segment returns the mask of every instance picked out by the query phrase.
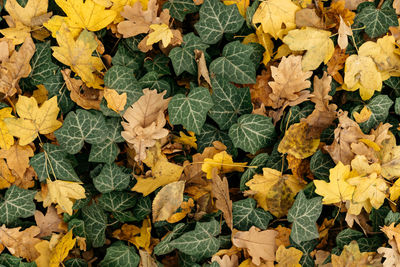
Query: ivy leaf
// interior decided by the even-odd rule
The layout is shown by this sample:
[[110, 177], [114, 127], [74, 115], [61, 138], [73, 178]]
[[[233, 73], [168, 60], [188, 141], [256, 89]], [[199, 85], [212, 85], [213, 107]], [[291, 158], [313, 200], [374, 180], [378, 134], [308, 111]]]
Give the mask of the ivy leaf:
[[[125, 45], [121, 44], [120, 44], [116, 53], [112, 59], [112, 62], [114, 66], [118, 65], [119, 66], [125, 67], [131, 69], [135, 74], [139, 71], [143, 64], [142, 63], [145, 57], [145, 54], [141, 52], [135, 52], [128, 49]], [[108, 72], [109, 71], [107, 71], [106, 76]], [[110, 70], [112, 69], [111, 67]]]
[[117, 144], [125, 141], [121, 135], [121, 131], [123, 131], [123, 127], [122, 127], [120, 118], [108, 118], [106, 121], [106, 138], [104, 142], [100, 143], [93, 144], [90, 151], [89, 158], [89, 162], [101, 162], [110, 163], [114, 161], [118, 155], [120, 151]]
[[339, 233], [336, 237], [336, 245], [340, 248], [342, 249], [345, 245], [347, 245], [353, 240], [358, 240], [364, 236], [361, 232], [354, 230], [350, 228], [347, 228]]
[[178, 238], [170, 242], [170, 245], [176, 248], [182, 252], [186, 254], [202, 258], [205, 257], [210, 257], [217, 252], [220, 246], [220, 240], [214, 237], [220, 233], [220, 228], [219, 223], [213, 219], [209, 222], [196, 222], [195, 230], [187, 232]]
[[192, 0], [170, 0], [163, 5], [163, 9], [168, 9], [170, 13], [171, 16], [181, 22], [183, 22], [186, 15], [187, 14], [194, 13], [198, 11], [198, 6], [196, 6]]
[[115, 162], [110, 164], [105, 164], [100, 173], [97, 177], [93, 178], [93, 183], [97, 190], [102, 193], [105, 193], [113, 191], [121, 191], [127, 188], [131, 179], [130, 175], [123, 172], [123, 168], [119, 167]]
[[86, 261], [82, 259], [78, 258], [73, 258], [66, 260], [64, 263], [65, 267], [87, 267], [88, 265]]
[[163, 255], [167, 254], [171, 252], [175, 249], [175, 247], [171, 245], [171, 241], [177, 238], [182, 235], [187, 228], [187, 225], [183, 223], [180, 223], [176, 225], [175, 226], [171, 232], [154, 247], [154, 254], [157, 255]]
[[229, 136], [226, 132], [222, 131], [215, 127], [209, 124], [205, 123], [201, 131], [197, 136], [198, 152], [202, 153], [205, 148], [207, 147], [211, 147], [213, 142], [215, 141], [219, 141], [223, 143], [227, 148], [228, 153], [234, 156], [238, 155], [237, 154], [237, 150], [234, 147], [232, 141]]
[[315, 248], [318, 244], [319, 243], [318, 240], [309, 240], [311, 241], [307, 241], [298, 243], [294, 243], [293, 246], [303, 252], [303, 254], [299, 262], [300, 265], [304, 267], [314, 267], [315, 265], [313, 258], [313, 257], [310, 256], [310, 254]]
[[238, 10], [236, 5], [231, 5], [227, 6], [218, 0], [205, 0], [200, 9], [200, 19], [194, 26], [204, 43], [210, 44], [214, 44], [221, 40], [224, 33], [236, 33], [242, 26], [244, 22], [243, 18], [240, 14]]
[[335, 167], [335, 164], [329, 154], [325, 154], [320, 150], [319, 150], [311, 157], [310, 164], [310, 169], [313, 174], [314, 174], [315, 178], [324, 180], [328, 182], [329, 182], [329, 171], [330, 169]]
[[251, 113], [253, 106], [252, 106], [249, 88], [238, 88], [226, 80], [222, 78], [215, 78], [211, 81], [213, 90], [212, 99], [215, 104], [209, 111], [209, 116], [219, 125], [220, 129], [224, 130], [229, 128], [232, 124], [236, 123], [238, 116], [247, 113]]
[[219, 75], [227, 80], [232, 82], [241, 84], [254, 83], [256, 82], [256, 73], [255, 64], [250, 60], [250, 56], [253, 51], [253, 47], [248, 45], [243, 44], [238, 41], [234, 41], [227, 44], [223, 49], [222, 56], [212, 61], [209, 67], [210, 74]]
[[167, 92], [167, 96], [170, 94], [171, 88], [170, 84], [163, 78], [160, 77], [163, 76], [154, 71], [150, 71], [152, 72], [147, 72], [139, 81], [139, 83], [142, 88], [143, 89], [147, 88], [152, 89], [156, 89], [159, 93], [166, 90]]
[[91, 206], [86, 206], [82, 208], [82, 214], [85, 227], [85, 230], [87, 234], [87, 241], [94, 247], [99, 247], [103, 246], [106, 240], [105, 232], [107, 225], [107, 217], [102, 208], [96, 204], [92, 204]]
[[54, 178], [67, 181], [81, 182], [72, 166], [70, 161], [66, 158], [68, 154], [58, 146], [52, 144], [46, 143], [43, 146], [43, 152], [38, 153], [33, 156], [30, 160], [30, 164], [34, 169], [38, 176], [39, 181], [43, 182], [50, 176], [55, 176]]
[[133, 212], [136, 221], [141, 221], [143, 220], [151, 213], [152, 209], [152, 203], [150, 197], [146, 196], [148, 197], [143, 197], [139, 198], [139, 199], [135, 207], [134, 207], [132, 212]]
[[112, 212], [120, 212], [131, 208], [135, 206], [136, 202], [136, 199], [134, 194], [129, 192], [119, 192], [115, 191], [115, 192], [103, 193], [99, 199], [99, 205], [107, 211]]
[[[176, 47], [171, 50], [169, 54], [169, 58], [171, 59], [174, 70], [177, 76], [181, 74], [186, 71], [194, 76], [197, 72], [197, 64], [195, 60], [195, 56], [194, 51], [196, 49], [204, 51], [210, 46], [202, 43], [200, 38], [193, 33], [189, 33], [183, 36], [183, 43], [180, 47]], [[188, 0], [191, 1], [193, 4], [193, 0]]]
[[188, 95], [180, 94], [175, 95], [171, 100], [168, 106], [168, 111], [170, 118], [170, 122], [174, 125], [178, 124], [182, 124], [187, 130], [192, 131], [196, 133], [200, 133], [206, 118], [207, 113], [213, 105], [212, 99], [208, 89], [203, 87], [196, 87], [191, 89]]
[[395, 9], [393, 9], [392, 5], [392, 1], [385, 1], [382, 5], [380, 9], [376, 8], [374, 3], [368, 3], [364, 4], [361, 10], [356, 17], [355, 22], [360, 22], [364, 24], [366, 28], [365, 31], [371, 38], [375, 38], [380, 36], [384, 34], [389, 30], [389, 26], [399, 26]]
[[69, 112], [63, 123], [62, 127], [54, 133], [58, 141], [63, 149], [67, 152], [71, 154], [75, 154], [79, 152], [83, 146], [84, 141], [91, 144], [98, 144], [102, 143], [105, 139], [107, 135], [107, 130], [105, 120], [103, 115], [99, 112], [90, 111], [79, 109], [74, 112], [73, 111]]
[[121, 242], [117, 242], [107, 248], [106, 254], [104, 258], [99, 264], [99, 266], [104, 267], [127, 266], [131, 267], [130, 266], [134, 267], [138, 266], [139, 262], [140, 262], [140, 258], [137, 254], [134, 248], [126, 245]]
[[19, 218], [27, 218], [34, 215], [36, 207], [33, 201], [36, 191], [33, 191], [20, 188], [14, 185], [12, 185], [6, 192], [4, 197], [4, 201], [1, 202], [0, 207], [0, 224], [9, 224], [15, 222]]
[[367, 121], [360, 123], [360, 126], [363, 131], [364, 132], [369, 133], [369, 131], [373, 128], [377, 127], [380, 122], [384, 122], [388, 116], [390, 107], [393, 105], [393, 101], [386, 95], [377, 95], [377, 96], [371, 99], [367, 105], [367, 106], [371, 111], [372, 113]]
[[304, 241], [308, 241], [320, 237], [316, 226], [316, 221], [320, 215], [322, 211], [322, 197], [317, 197], [310, 199], [306, 198], [303, 191], [300, 191], [297, 196], [295, 201], [288, 213], [288, 221], [293, 223], [292, 230], [290, 236], [294, 242], [299, 243]]
[[70, 92], [65, 85], [65, 82], [62, 75], [60, 70], [59, 70], [53, 74], [49, 77], [48, 76], [44, 82], [43, 80], [43, 84], [48, 92], [49, 99], [50, 98], [54, 96], [57, 96], [58, 105], [63, 113], [65, 114], [71, 110], [75, 105], [75, 102], [72, 101], [70, 97]]
[[233, 203], [233, 213], [232, 211], [233, 218], [233, 222], [234, 228], [243, 231], [249, 231], [250, 227], [254, 225], [262, 230], [266, 230], [268, 227], [269, 221], [273, 219], [272, 215], [268, 212], [262, 209], [256, 207], [257, 202], [251, 198], [246, 199], [237, 201]]
[[232, 125], [229, 131], [229, 136], [233, 142], [236, 148], [240, 148], [245, 151], [254, 154], [261, 148], [271, 144], [274, 139], [276, 135], [274, 126], [271, 118], [256, 114], [245, 114], [238, 119], [238, 123]]
[[169, 65], [170, 59], [170, 58], [162, 54], [157, 54], [153, 59], [149, 58], [148, 57], [144, 63], [144, 67], [147, 71], [148, 72], [155, 72], [159, 75], [162, 76], [167, 74], [171, 74]]
[[54, 75], [59, 67], [51, 61], [51, 53], [50, 42], [46, 42], [44, 43], [40, 43], [36, 44], [36, 50], [30, 62], [31, 67], [32, 69], [28, 77], [32, 85], [37, 85], [42, 84], [47, 81], [47, 79]]

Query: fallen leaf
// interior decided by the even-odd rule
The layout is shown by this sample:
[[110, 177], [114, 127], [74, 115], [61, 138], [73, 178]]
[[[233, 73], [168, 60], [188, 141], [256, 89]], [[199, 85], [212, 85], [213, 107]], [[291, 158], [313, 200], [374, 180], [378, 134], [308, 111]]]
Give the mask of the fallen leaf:
[[49, 236], [54, 232], [58, 232], [59, 233], [63, 231], [59, 227], [60, 225], [63, 221], [58, 215], [54, 206], [49, 206], [47, 209], [46, 215], [45, 215], [41, 212], [37, 210], [35, 212], [34, 216], [36, 223], [36, 225], [40, 228], [40, 232], [38, 236], [38, 237], [42, 237]]
[[207, 66], [206, 60], [205, 59], [204, 52], [200, 50], [196, 49], [194, 50], [195, 56], [195, 60], [197, 64], [198, 68], [198, 83], [201, 84], [201, 77], [205, 78], [204, 79], [208, 84], [211, 88], [211, 81], [209, 76], [209, 72]]
[[153, 222], [161, 221], [166, 220], [179, 208], [183, 200], [183, 193], [185, 185], [185, 181], [176, 181], [178, 182], [173, 182], [166, 185], [158, 192], [153, 201], [152, 206]]
[[279, 263], [274, 266], [279, 267], [291, 266], [296, 267], [301, 267], [301, 265], [299, 262], [303, 254], [301, 251], [293, 247], [291, 247], [287, 249], [282, 245], [277, 249], [276, 254], [276, 261]]
[[123, 110], [126, 104], [127, 100], [127, 96], [126, 92], [121, 94], [118, 94], [117, 90], [105, 88], [104, 93], [104, 98], [106, 99], [107, 103], [107, 107], [113, 110], [117, 113], [118, 113]]
[[151, 237], [151, 223], [149, 218], [148, 218], [144, 220], [141, 228], [139, 228], [133, 225], [124, 224], [121, 228], [122, 229], [115, 230], [113, 233], [113, 237], [121, 240], [125, 240], [130, 242], [134, 244], [139, 251], [139, 248], [144, 248], [147, 252], [151, 253], [150, 245]]
[[32, 156], [34, 156], [34, 152], [31, 146], [29, 145], [22, 146], [16, 143], [17, 144], [12, 145], [9, 149], [1, 149], [0, 152], [0, 158], [2, 158], [6, 159], [8, 167], [16, 172], [18, 176], [23, 177], [25, 172], [30, 165], [29, 166], [29, 161]]
[[191, 147], [195, 149], [197, 149], [197, 142], [196, 144], [197, 139], [194, 132], [190, 131], [188, 131], [189, 136], [188, 134], [187, 136], [184, 132], [180, 131], [179, 134], [181, 136], [177, 137], [174, 137], [173, 141], [179, 143], [190, 146]]
[[63, 265], [64, 258], [65, 259], [68, 255], [70, 250], [74, 247], [76, 242], [76, 237], [74, 240], [73, 237], [73, 230], [71, 229], [70, 231], [61, 238], [55, 247], [52, 251], [50, 259], [50, 267], [52, 266], [56, 266]]
[[346, 266], [368, 266], [370, 262], [369, 261], [370, 255], [371, 257], [373, 253], [369, 252], [360, 252], [358, 243], [354, 240], [352, 241], [351, 241], [349, 245], [345, 245], [343, 250], [340, 256], [335, 255], [333, 254], [331, 255], [333, 267]]
[[389, 243], [391, 246], [391, 248], [385, 247], [380, 247], [376, 250], [379, 254], [383, 254], [383, 257], [386, 258], [384, 262], [383, 263], [383, 267], [390, 267], [394, 266], [396, 267], [400, 261], [400, 254], [398, 250], [398, 248], [396, 244], [393, 240], [390, 240]]
[[6, 163], [2, 158], [0, 161], [0, 189], [8, 188], [9, 187], [14, 183], [16, 178], [12, 174], [9, 169]]
[[215, 167], [217, 170], [217, 174], [227, 173], [236, 171], [241, 172], [245, 171], [243, 167], [247, 165], [247, 163], [237, 163], [233, 162], [232, 156], [227, 153], [225, 150], [214, 155], [212, 159], [210, 158], [205, 158], [201, 170], [207, 174], [207, 179], [212, 179], [212, 172]]
[[298, 28], [307, 27], [312, 27], [322, 29], [326, 28], [325, 27], [325, 25], [321, 17], [318, 16], [315, 9], [308, 8], [304, 8], [296, 12], [295, 17], [296, 17], [295, 21]]
[[152, 45], [161, 41], [163, 46], [166, 47], [169, 45], [173, 37], [173, 34], [170, 28], [166, 24], [162, 23], [163, 24], [152, 24], [148, 27], [152, 30], [149, 34], [146, 43], [146, 45]]
[[346, 49], [348, 45], [348, 36], [352, 36], [353, 34], [351, 27], [346, 24], [346, 23], [340, 15], [340, 24], [338, 30], [338, 44], [341, 49]]
[[211, 262], [216, 262], [218, 263], [220, 267], [237, 267], [238, 265], [238, 256], [236, 255], [230, 255], [232, 256], [224, 255], [223, 257], [214, 255], [211, 259]]
[[336, 47], [333, 55], [327, 64], [327, 70], [328, 74], [330, 74], [339, 84], [343, 84], [343, 78], [339, 71], [343, 69], [347, 58], [349, 55], [346, 54], [344, 50], [343, 50], [338, 47]]
[[13, 108], [7, 107], [5, 108], [0, 109], [0, 148], [3, 149], [9, 149], [14, 143], [14, 137], [10, 134], [6, 124], [4, 121], [5, 118], [10, 118], [14, 117], [11, 113]]
[[216, 168], [213, 168], [212, 173], [212, 196], [216, 199], [215, 202], [215, 207], [222, 211], [225, 221], [230, 229], [233, 229], [232, 202], [229, 195], [229, 185], [226, 177], [223, 177], [222, 179], [218, 176]]

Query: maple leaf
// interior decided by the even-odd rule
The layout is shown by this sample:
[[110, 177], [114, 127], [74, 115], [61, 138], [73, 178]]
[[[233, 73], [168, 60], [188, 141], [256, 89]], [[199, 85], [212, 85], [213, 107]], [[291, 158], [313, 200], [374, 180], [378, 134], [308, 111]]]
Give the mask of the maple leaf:
[[60, 239], [55, 247], [52, 249], [52, 253], [50, 259], [50, 266], [57, 266], [61, 265], [64, 260], [68, 255], [70, 250], [74, 247], [76, 242], [76, 237], [74, 240], [73, 235], [73, 231], [72, 229]]
[[352, 115], [357, 123], [362, 123], [366, 121], [371, 117], [372, 113], [372, 111], [367, 107], [369, 106], [364, 106], [362, 110], [359, 112], [354, 111]]
[[[197, 149], [197, 144], [196, 142], [197, 140], [194, 132], [190, 131], [188, 131], [189, 135], [186, 135], [184, 132], [180, 131], [179, 133], [179, 137], [174, 137], [174, 142], [176, 142], [187, 145], [194, 148], [195, 149]], [[1, 113], [1, 109], [0, 111]]]
[[332, 259], [332, 264], [334, 267], [339, 266], [347, 266], [350, 264], [354, 266], [368, 266], [370, 263], [369, 259], [372, 254], [374, 253], [368, 252], [360, 252], [358, 242], [354, 240], [352, 241], [351, 241], [349, 245], [345, 245], [342, 252], [339, 256], [335, 255], [331, 255]]
[[322, 29], [326, 28], [325, 27], [325, 23], [324, 23], [322, 18], [317, 15], [317, 13], [316, 9], [312, 8], [305, 8], [296, 12], [295, 16], [296, 16], [295, 22], [296, 21], [297, 28], [308, 27], [312, 27]]
[[385, 247], [379, 247], [377, 250], [377, 252], [383, 256], [385, 258], [386, 258], [384, 262], [383, 263], [383, 267], [397, 266], [396, 265], [399, 261], [400, 263], [400, 254], [398, 250], [398, 248], [396, 244], [393, 240], [389, 240], [389, 244], [391, 245], [391, 248]]
[[0, 158], [5, 158], [7, 162], [8, 167], [16, 172], [18, 176], [23, 177], [26, 170], [29, 166], [29, 161], [30, 157], [34, 156], [34, 152], [31, 146], [30, 145], [22, 146], [18, 144], [14, 144], [8, 149], [1, 149], [0, 152]]
[[146, 159], [146, 148], [152, 147], [156, 144], [156, 140], [164, 137], [168, 135], [168, 130], [163, 128], [166, 122], [164, 112], [167, 109], [170, 98], [164, 100], [165, 90], [161, 93], [157, 93], [157, 90], [144, 89], [141, 97], [127, 109], [123, 116], [126, 121], [122, 123], [124, 130], [121, 134], [124, 139], [128, 142], [128, 144], [134, 148], [137, 154], [135, 160], [140, 161]]
[[302, 67], [303, 71], [315, 70], [322, 62], [327, 63], [333, 55], [334, 51], [334, 46], [333, 42], [330, 38], [331, 33], [328, 31], [321, 30], [310, 27], [306, 27], [305, 29], [300, 29], [292, 30], [281, 40], [286, 44], [287, 44], [292, 51], [299, 51], [308, 50], [305, 54], [302, 59]]
[[20, 91], [18, 83], [21, 78], [27, 78], [31, 71], [31, 67], [29, 63], [31, 59], [35, 52], [35, 45], [31, 37], [27, 37], [24, 42], [21, 46], [18, 51], [14, 51], [10, 54], [9, 58], [1, 62], [0, 71], [0, 92], [8, 96], [12, 96], [16, 93]]
[[147, 150], [147, 157], [143, 162], [152, 169], [152, 177], [136, 177], [137, 182], [131, 191], [139, 192], [146, 196], [161, 186], [166, 185], [172, 182], [178, 181], [183, 171], [183, 167], [169, 162], [166, 157], [161, 151], [161, 146], [159, 142], [157, 142], [154, 147]]
[[281, 217], [286, 214], [294, 202], [294, 198], [298, 192], [304, 187], [304, 181], [300, 180], [292, 175], [284, 175], [280, 172], [274, 169], [268, 168], [263, 168], [263, 175], [254, 175], [252, 179], [245, 184], [251, 189], [250, 194], [254, 193], [254, 197], [259, 205], [265, 210], [270, 212], [277, 217]]
[[232, 201], [230, 200], [229, 191], [229, 185], [227, 180], [226, 177], [220, 178], [217, 173], [217, 170], [214, 168], [212, 172], [212, 194], [215, 199], [216, 197], [215, 206], [215, 207], [222, 211], [223, 213], [224, 218], [229, 228], [233, 229], [232, 205]]
[[381, 165], [382, 169], [381, 173], [384, 178], [390, 179], [400, 176], [400, 146], [396, 146], [396, 141], [393, 135], [390, 133], [389, 137], [381, 142], [381, 146], [382, 146], [380, 150], [376, 152], [378, 158]]
[[10, 134], [6, 124], [4, 121], [5, 118], [11, 118], [14, 116], [10, 113], [12, 112], [12, 108], [7, 108], [9, 107], [0, 109], [0, 147], [2, 150], [5, 149], [7, 150], [8, 149], [14, 144], [14, 139], [12, 135]]
[[258, 266], [261, 262], [261, 259], [267, 262], [272, 262], [275, 260], [275, 256], [276, 246], [275, 239], [278, 233], [273, 230], [268, 230], [260, 231], [257, 227], [252, 226], [248, 231], [238, 231], [232, 234], [232, 243], [237, 247], [246, 249], [252, 258], [252, 262]]
[[[220, 265], [218, 266], [227, 267], [233, 267], [238, 266], [238, 256], [236, 255], [230, 255], [232, 256], [227, 255], [223, 255], [223, 257], [215, 255], [211, 258], [212, 263], [213, 262], [216, 262]], [[224, 1], [227, 2], [229, 1]]]
[[295, 19], [295, 12], [301, 9], [290, 0], [269, 0], [267, 1], [263, 1], [259, 6], [253, 16], [252, 21], [253, 24], [261, 23], [262, 28], [265, 33], [269, 33], [276, 39], [281, 38], [287, 33], [291, 30], [296, 28]]
[[222, 152], [215, 154], [212, 159], [210, 158], [205, 158], [202, 167], [202, 171], [206, 173], [207, 175], [207, 179], [211, 179], [212, 177], [212, 172], [215, 167], [217, 170], [217, 174], [226, 173], [236, 171], [243, 172], [244, 170], [243, 166], [247, 166], [247, 163], [234, 163], [231, 155], [229, 155], [226, 151], [222, 151]]
[[3, 160], [4, 159], [0, 160], [0, 188], [2, 189], [10, 187], [10, 185], [14, 183], [16, 179], [15, 176], [13, 176], [8, 167], [5, 161]]
[[71, 215], [73, 212], [72, 207], [74, 203], [73, 201], [78, 199], [82, 199], [86, 198], [85, 189], [79, 183], [59, 180], [53, 181], [47, 178], [46, 182], [48, 191], [44, 195], [42, 190], [43, 207], [48, 207], [53, 203], [58, 204], [61, 209]]
[[350, 177], [350, 165], [345, 165], [340, 161], [334, 168], [330, 169], [329, 174], [330, 172], [329, 178], [330, 182], [328, 183], [322, 180], [314, 180], [314, 185], [315, 183], [316, 188], [315, 192], [320, 195], [324, 197], [322, 201], [325, 205], [329, 204], [333, 204], [341, 202], [344, 202], [348, 200], [352, 200], [353, 194], [356, 187], [347, 183], [346, 179]]
[[107, 103], [107, 107], [113, 110], [118, 113], [123, 110], [126, 104], [127, 100], [127, 95], [126, 93], [118, 94], [117, 90], [105, 88], [104, 93], [104, 98], [106, 99]]
[[343, 69], [346, 60], [349, 55], [346, 54], [344, 50], [343, 50], [338, 47], [336, 47], [333, 55], [329, 61], [327, 63], [327, 71], [338, 83], [343, 84], [343, 78], [339, 71]]
[[48, 33], [45, 30], [41, 29], [43, 22], [47, 21], [51, 15], [51, 13], [47, 13], [48, 4], [48, 0], [28, 0], [23, 8], [16, 0], [10, 0], [6, 1], [5, 8], [10, 15], [11, 16], [3, 16], [10, 28], [0, 30], [1, 33], [7, 38], [13, 40], [13, 43], [16, 45], [23, 43], [27, 37], [30, 37], [32, 31], [32, 36], [40, 40], [44, 40], [44, 38], [48, 37]]
[[40, 229], [36, 226], [32, 226], [20, 232], [21, 227], [12, 228], [8, 228], [4, 225], [0, 227], [0, 240], [3, 245], [8, 249], [11, 254], [17, 257], [21, 257], [27, 259], [28, 261], [32, 261], [38, 257], [39, 255], [34, 246], [39, 243], [40, 239], [35, 237], [40, 233]]
[[39, 237], [43, 237], [51, 235], [54, 232], [61, 232], [60, 225], [63, 221], [62, 220], [58, 215], [54, 206], [49, 206], [47, 209], [46, 215], [45, 215], [40, 211], [36, 210], [34, 216], [36, 223], [36, 225], [40, 228], [40, 232], [38, 236]]
[[134, 244], [135, 245], [137, 249], [142, 248], [144, 248], [147, 252], [151, 252], [150, 246], [151, 238], [151, 223], [149, 218], [143, 220], [142, 228], [138, 228], [138, 227], [134, 225], [130, 225], [126, 224], [122, 225], [121, 229], [115, 230], [113, 233], [113, 237], [121, 240], [125, 240], [130, 242]]
[[56, 96], [44, 102], [39, 109], [36, 99], [33, 97], [20, 96], [16, 105], [16, 111], [20, 118], [8, 118], [4, 119], [10, 134], [16, 137], [19, 137], [19, 145], [24, 146], [35, 140], [39, 134], [49, 134], [61, 127], [62, 123], [57, 120], [59, 109], [57, 105], [57, 98]]
[[173, 34], [170, 28], [165, 24], [153, 24], [149, 26], [149, 28], [154, 31], [151, 31], [148, 36], [150, 37], [147, 40], [146, 45], [152, 45], [157, 42], [162, 41], [163, 47], [167, 47], [171, 41], [172, 37], [173, 39]]
[[277, 249], [276, 254], [276, 261], [279, 263], [274, 266], [280, 267], [287, 266], [300, 267], [301, 265], [299, 262], [303, 254], [301, 251], [293, 247], [287, 249], [282, 245]]
[[84, 30], [80, 33], [79, 37], [75, 40], [70, 30], [66, 24], [62, 24], [59, 30], [56, 34], [56, 38], [59, 46], [53, 46], [52, 48], [54, 57], [63, 64], [70, 66], [72, 71], [76, 73], [88, 87], [92, 87], [100, 89], [103, 82], [94, 72], [100, 72], [103, 68], [103, 64], [100, 58], [92, 55], [93, 51], [97, 48], [98, 44], [95, 39], [93, 33]]
[[180, 207], [183, 200], [183, 193], [185, 185], [185, 181], [176, 181], [178, 182], [173, 182], [166, 185], [158, 192], [153, 201], [152, 206], [153, 220], [154, 222], [166, 220]]

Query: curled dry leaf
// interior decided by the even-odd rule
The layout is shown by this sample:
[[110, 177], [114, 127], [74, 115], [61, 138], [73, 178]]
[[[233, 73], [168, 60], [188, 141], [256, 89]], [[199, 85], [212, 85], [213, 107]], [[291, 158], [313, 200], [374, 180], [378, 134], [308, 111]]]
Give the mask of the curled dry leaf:
[[204, 52], [200, 50], [196, 49], [194, 51], [195, 55], [195, 59], [198, 67], [198, 83], [200, 86], [201, 82], [201, 77], [205, 78], [204, 79], [208, 84], [211, 88], [211, 81], [209, 76], [209, 72], [207, 68], [207, 64], [205, 59]]
[[344, 65], [348, 55], [345, 53], [346, 52], [338, 47], [336, 47], [333, 55], [331, 59], [328, 61], [327, 66], [327, 70], [328, 74], [332, 76], [334, 80], [338, 82], [339, 84], [343, 84], [343, 76], [338, 72], [344, 68]]
[[168, 130], [163, 128], [166, 122], [164, 111], [167, 109], [170, 98], [164, 100], [165, 90], [161, 93], [157, 93], [157, 90], [144, 89], [143, 92], [144, 95], [137, 100], [132, 106], [127, 109], [123, 116], [126, 121], [121, 123], [124, 129], [121, 133], [122, 137], [127, 141], [129, 145], [135, 149], [136, 153], [135, 160], [140, 161], [144, 160], [146, 157], [146, 148], [153, 147], [158, 139], [160, 139], [168, 135]]
[[229, 186], [226, 176], [221, 179], [218, 175], [215, 167], [212, 172], [212, 194], [215, 199], [216, 197], [215, 206], [215, 207], [222, 211], [225, 220], [227, 224], [230, 229], [233, 229], [232, 203], [232, 202], [229, 195]]
[[341, 49], [346, 49], [348, 44], [348, 36], [352, 36], [353, 34], [351, 29], [352, 28], [348, 26], [341, 16], [340, 17], [340, 24], [338, 30], [338, 44]]
[[300, 10], [296, 12], [295, 17], [296, 15], [296, 24], [298, 28], [307, 27], [313, 27], [323, 29], [325, 28], [325, 25], [321, 17], [318, 16], [315, 9], [306, 8]]
[[153, 222], [161, 221], [166, 220], [179, 208], [183, 200], [183, 193], [185, 185], [185, 181], [176, 181], [178, 182], [173, 182], [164, 186], [157, 194], [154, 199], [152, 204]]

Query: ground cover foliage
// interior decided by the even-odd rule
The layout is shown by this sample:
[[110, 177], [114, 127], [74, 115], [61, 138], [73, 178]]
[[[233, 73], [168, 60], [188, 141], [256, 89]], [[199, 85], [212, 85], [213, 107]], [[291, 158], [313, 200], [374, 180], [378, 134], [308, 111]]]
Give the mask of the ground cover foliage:
[[0, 266], [222, 266], [398, 266], [400, 259], [400, 215], [398, 204], [400, 193], [400, 48], [400, 1], [334, 0], [330, 1], [292, 0], [158, 0], [2, 0], [1, 4], [0, 81]]

